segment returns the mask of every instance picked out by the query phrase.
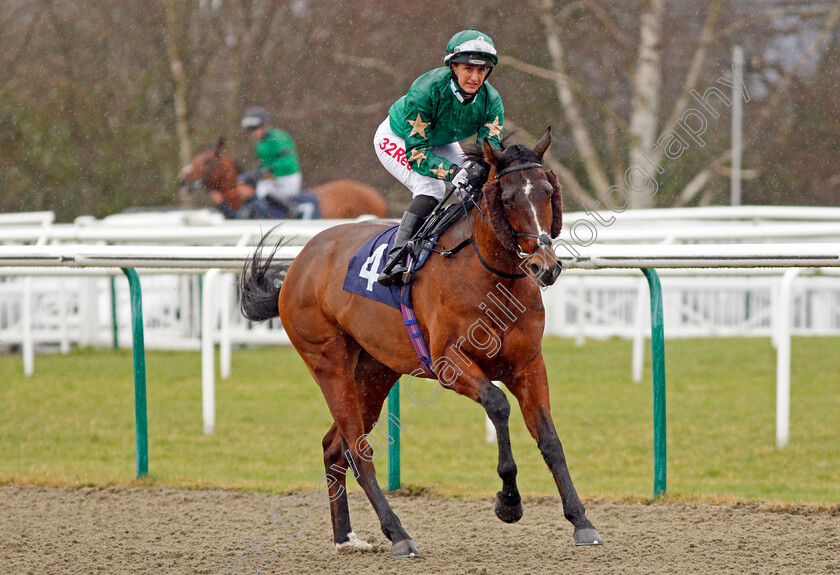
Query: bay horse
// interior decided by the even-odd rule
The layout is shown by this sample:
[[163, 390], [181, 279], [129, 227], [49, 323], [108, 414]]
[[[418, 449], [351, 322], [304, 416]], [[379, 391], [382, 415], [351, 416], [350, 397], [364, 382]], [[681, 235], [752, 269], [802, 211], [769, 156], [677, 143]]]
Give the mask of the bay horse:
[[[565, 517], [573, 524], [575, 545], [598, 545], [604, 542], [587, 516], [573, 484], [550, 411], [548, 379], [541, 348], [545, 317], [539, 285], [520, 270], [529, 256], [550, 245], [549, 235], [558, 237], [562, 224], [562, 201], [556, 175], [541, 168], [542, 158], [551, 141], [549, 127], [533, 150], [518, 144], [499, 150], [485, 140], [481, 149], [490, 173], [474, 209], [441, 234], [438, 241], [449, 249], [462, 242], [471, 242], [448, 259], [431, 254], [413, 284], [414, 310], [441, 384], [481, 404], [497, 430], [499, 456], [497, 470], [503, 486], [496, 496], [495, 512], [502, 521], [513, 523], [521, 518], [523, 509], [516, 481], [517, 469], [512, 453], [508, 424], [510, 405], [505, 394], [491, 382], [502, 381], [518, 401], [524, 420], [557, 484]], [[240, 306], [244, 315], [255, 322], [279, 316], [291, 341], [321, 389], [334, 422], [322, 441], [335, 547], [370, 548], [352, 532], [345, 489], [345, 475], [348, 465], [373, 507], [395, 556], [419, 556], [419, 551], [384, 496], [377, 481], [368, 439], [390, 389], [401, 375], [425, 373], [404, 328], [402, 315], [394, 308], [343, 290], [343, 280], [351, 257], [368, 239], [386, 227], [384, 223], [365, 222], [332, 227], [315, 236], [292, 262], [273, 263], [261, 253], [268, 238], [266, 234], [242, 273]], [[531, 267], [546, 286], [554, 283], [562, 268], [552, 250], [542, 250], [553, 258], [549, 265]], [[485, 298], [504, 293], [495, 321], [487, 320]]]
[[[179, 175], [179, 185], [183, 191], [201, 188], [208, 190], [219, 190], [234, 211], [241, 207], [241, 200], [235, 192], [237, 178], [239, 170], [236, 164], [224, 149], [224, 141], [220, 138], [215, 144], [208, 146], [193, 158], [191, 162], [182, 169]], [[326, 219], [355, 218], [364, 215], [371, 215], [384, 219], [387, 215], [387, 202], [379, 192], [369, 185], [350, 179], [340, 179], [325, 183], [310, 190], [318, 199], [321, 218]]]

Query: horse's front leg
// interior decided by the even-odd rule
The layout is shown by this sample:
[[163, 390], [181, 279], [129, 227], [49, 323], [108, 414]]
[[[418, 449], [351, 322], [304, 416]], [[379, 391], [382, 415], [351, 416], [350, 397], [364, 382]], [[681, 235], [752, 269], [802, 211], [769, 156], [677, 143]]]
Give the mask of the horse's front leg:
[[[461, 364], [462, 372], [455, 376], [453, 371], [440, 373], [441, 384], [481, 404], [496, 430], [499, 455], [498, 460], [497, 471], [502, 481], [502, 490], [497, 493], [495, 504], [496, 515], [504, 522], [514, 523], [522, 517], [523, 511], [520, 496], [516, 482], [517, 468], [512, 452], [508, 424], [510, 412], [510, 404], [504, 392], [493, 384], [473, 362], [466, 367]], [[453, 376], [451, 381], [446, 377], [447, 373]]]
[[523, 512], [520, 494], [516, 483], [517, 467], [513, 456], [509, 433], [509, 425], [510, 405], [504, 392], [488, 381], [481, 386], [479, 400], [496, 430], [498, 447], [498, 460], [497, 471], [503, 483], [501, 491], [497, 492], [494, 510], [499, 519], [507, 523], [513, 523], [521, 519]]
[[596, 545], [603, 544], [603, 539], [586, 516], [584, 507], [578, 495], [571, 479], [562, 445], [559, 439], [551, 416], [547, 376], [542, 354], [537, 354], [528, 364], [519, 369], [511, 381], [509, 387], [518, 400], [527, 427], [537, 443], [542, 455], [556, 482], [563, 504], [564, 516], [575, 526], [574, 539], [576, 545]]

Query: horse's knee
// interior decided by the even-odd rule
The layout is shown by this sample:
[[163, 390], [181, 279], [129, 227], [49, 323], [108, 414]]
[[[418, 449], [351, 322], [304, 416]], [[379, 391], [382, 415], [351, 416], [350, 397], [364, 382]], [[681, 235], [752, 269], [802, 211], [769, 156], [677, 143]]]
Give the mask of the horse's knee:
[[508, 421], [511, 409], [510, 404], [504, 392], [491, 383], [483, 388], [480, 395], [480, 401], [485, 410], [492, 421]]

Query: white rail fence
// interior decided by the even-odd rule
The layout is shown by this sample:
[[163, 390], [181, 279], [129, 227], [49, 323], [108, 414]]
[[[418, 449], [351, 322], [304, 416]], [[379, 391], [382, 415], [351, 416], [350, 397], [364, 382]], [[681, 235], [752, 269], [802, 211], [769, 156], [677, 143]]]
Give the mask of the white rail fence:
[[[181, 214], [116, 216], [105, 220], [59, 225], [43, 213], [11, 222], [0, 220], [0, 307], [0, 345], [22, 347], [25, 373], [32, 374], [35, 345], [67, 351], [73, 345], [112, 346], [131, 346], [127, 289], [124, 280], [111, 280], [121, 267], [138, 268], [143, 284], [146, 343], [149, 348], [202, 349], [203, 388], [213, 390], [215, 343], [219, 345], [222, 378], [229, 376], [231, 349], [235, 346], [288, 343], [279, 322], [253, 326], [238, 314], [235, 274], [259, 237], [277, 222], [221, 222], [212, 215]], [[643, 339], [650, 334], [645, 283], [636, 267], [650, 267], [660, 270], [664, 292], [666, 337], [731, 336], [771, 336], [778, 350], [777, 389], [782, 396], [790, 384], [790, 335], [840, 335], [840, 283], [830, 268], [799, 273], [798, 266], [836, 266], [832, 254], [837, 244], [787, 244], [621, 245], [574, 247], [580, 258], [557, 249], [570, 268], [609, 269], [605, 271], [569, 271], [544, 295], [547, 311], [547, 334], [572, 337], [582, 344], [586, 338], [618, 336], [634, 339], [633, 380], [642, 380]], [[620, 214], [622, 227], [609, 230], [615, 242], [646, 238], [642, 241], [692, 242], [714, 236], [717, 242], [752, 241], [756, 238], [803, 242], [816, 239], [840, 239], [840, 210], [750, 207], [736, 210], [654, 210], [650, 215], [663, 224], [654, 225], [640, 212]], [[323, 228], [343, 222], [284, 222], [282, 231], [302, 244]], [[205, 431], [212, 431], [214, 418], [205, 398]], [[803, 220], [811, 217], [824, 220], [806, 225], [775, 220]], [[776, 442], [784, 445], [787, 436], [779, 424]], [[703, 220], [747, 219], [739, 225]], [[294, 257], [299, 247], [288, 246], [282, 257]], [[567, 223], [586, 216], [570, 214]]]

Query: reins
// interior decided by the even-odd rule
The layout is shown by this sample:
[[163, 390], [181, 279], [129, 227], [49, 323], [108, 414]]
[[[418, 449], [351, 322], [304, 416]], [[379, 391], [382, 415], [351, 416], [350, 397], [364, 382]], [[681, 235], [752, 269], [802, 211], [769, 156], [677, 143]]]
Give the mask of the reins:
[[[527, 276], [527, 273], [512, 274], [493, 268], [483, 257], [481, 253], [475, 237], [475, 233], [466, 206], [466, 200], [462, 203], [465, 217], [470, 228], [470, 237], [463, 241], [456, 247], [440, 254], [446, 257], [450, 257], [465, 247], [471, 244], [481, 264], [489, 271], [495, 275], [507, 279], [521, 279]], [[476, 201], [472, 193], [467, 199], [475, 208], [485, 221], [490, 224], [489, 218], [485, 215]]]

